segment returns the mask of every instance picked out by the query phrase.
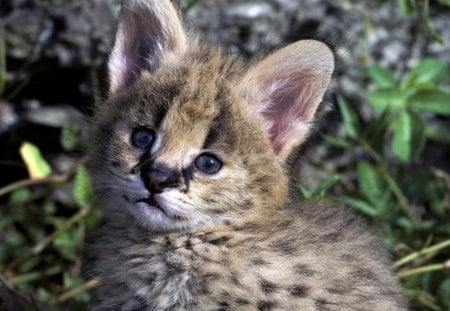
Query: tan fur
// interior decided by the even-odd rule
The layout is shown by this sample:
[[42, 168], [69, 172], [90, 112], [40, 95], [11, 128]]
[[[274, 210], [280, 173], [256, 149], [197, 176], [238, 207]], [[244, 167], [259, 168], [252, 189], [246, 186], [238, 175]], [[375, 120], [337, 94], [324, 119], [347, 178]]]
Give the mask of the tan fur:
[[[406, 310], [406, 304], [379, 239], [367, 231], [352, 214], [340, 207], [326, 207], [302, 202], [289, 188], [292, 167], [287, 159], [292, 157], [308, 136], [317, 106], [321, 101], [333, 69], [333, 56], [324, 44], [313, 41], [298, 42], [276, 52], [261, 62], [250, 67], [236, 56], [223, 56], [218, 49], [204, 46], [194, 41], [180, 50], [163, 42], [167, 48], [144, 67], [129, 66], [131, 61], [142, 63], [127, 51], [118, 52], [113, 58], [127, 61], [127, 67], [138, 71], [117, 73], [112, 67], [112, 82], [110, 99], [95, 113], [90, 135], [90, 167], [101, 206], [105, 211], [105, 225], [93, 251], [97, 257], [95, 271], [102, 281], [96, 293], [95, 310]], [[125, 21], [139, 9], [148, 14], [149, 24], [164, 25], [163, 30], [179, 23], [173, 16], [174, 10], [167, 0], [126, 1], [118, 41], [123, 40], [120, 33], [129, 33], [128, 44], [154, 49], [134, 40], [142, 40], [133, 26]], [[170, 171], [178, 178], [176, 184], [166, 187], [161, 193], [150, 190], [146, 176], [152, 170]], [[149, 150], [142, 151], [131, 143], [134, 130], [143, 127], [156, 131], [156, 138]], [[208, 175], [198, 169], [193, 163], [205, 151], [222, 161], [222, 167], [217, 173]], [[138, 202], [148, 195], [159, 199], [160, 208]], [[171, 38], [185, 35], [177, 30], [164, 40], [183, 42], [186, 38]], [[155, 16], [153, 7], [157, 2], [164, 11]]]

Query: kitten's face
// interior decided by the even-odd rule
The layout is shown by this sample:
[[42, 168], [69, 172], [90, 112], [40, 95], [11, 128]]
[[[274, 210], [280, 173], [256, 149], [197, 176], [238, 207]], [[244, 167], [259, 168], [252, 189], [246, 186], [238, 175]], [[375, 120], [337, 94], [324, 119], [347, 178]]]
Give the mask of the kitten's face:
[[186, 35], [175, 9], [169, 0], [125, 0], [114, 47], [109, 63], [110, 81], [110, 98], [96, 113], [90, 135], [91, 168], [97, 192], [104, 208], [138, 221], [147, 228], [159, 231], [182, 229], [202, 223], [232, 218], [251, 218], [279, 208], [286, 199], [289, 168], [286, 163], [308, 136], [310, 125], [330, 79], [333, 68], [333, 56], [328, 47], [318, 41], [306, 40], [291, 44], [249, 67], [234, 57], [223, 58], [216, 49], [204, 47], [193, 38]]
[[[144, 73], [134, 86], [114, 96], [106, 103], [97, 118], [92, 136], [94, 140], [92, 157], [97, 191], [108, 208], [112, 208], [154, 230], [170, 230], [188, 227], [200, 223], [238, 217], [244, 213], [259, 213], [264, 205], [276, 204], [286, 196], [287, 181], [272, 149], [269, 139], [265, 137], [259, 120], [250, 114], [248, 104], [242, 95], [237, 92], [241, 79], [233, 63], [221, 59], [216, 52], [211, 52], [206, 60], [186, 66], [173, 64], [152, 74]], [[221, 66], [226, 69], [220, 71], [215, 70]]]

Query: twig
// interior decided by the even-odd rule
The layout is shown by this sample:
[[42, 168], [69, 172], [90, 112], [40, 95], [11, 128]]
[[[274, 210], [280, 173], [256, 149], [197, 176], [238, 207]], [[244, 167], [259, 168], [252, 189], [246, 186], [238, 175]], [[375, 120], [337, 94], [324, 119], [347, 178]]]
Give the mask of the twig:
[[409, 206], [406, 197], [405, 197], [397, 183], [391, 175], [388, 170], [384, 165], [384, 164], [380, 163], [381, 172], [383, 173], [383, 176], [385, 180], [388, 184], [390, 188], [391, 189], [404, 212], [409, 219], [414, 220], [410, 212]]
[[46, 277], [58, 274], [62, 272], [63, 268], [59, 266], [56, 266], [43, 271], [38, 271], [16, 276], [9, 279], [9, 282], [14, 285], [31, 282], [32, 281], [38, 280], [44, 277]]
[[442, 249], [450, 246], [450, 239], [448, 240], [447, 240], [429, 247], [428, 247], [416, 252], [414, 252], [402, 258], [394, 263], [394, 267], [397, 268], [417, 258], [430, 253], [436, 252]]
[[35, 179], [26, 179], [14, 182], [0, 189], [0, 197], [6, 194], [14, 191], [21, 188], [34, 185], [43, 184], [62, 184], [67, 182], [74, 174], [76, 170], [79, 166], [87, 161], [87, 155], [76, 162], [74, 166], [70, 170], [64, 174], [60, 175], [54, 175], [43, 178]]
[[448, 261], [444, 263], [434, 264], [429, 265], [420, 267], [418, 268], [410, 269], [398, 272], [399, 279], [400, 278], [404, 278], [412, 275], [441, 270], [448, 269], [450, 268], [450, 260], [448, 260]]
[[94, 279], [89, 280], [81, 285], [69, 290], [61, 295], [57, 298], [57, 302], [60, 303], [64, 302], [70, 299], [74, 296], [82, 292], [90, 289], [95, 287], [99, 284], [99, 280], [96, 278], [92, 278]]
[[45, 248], [58, 236], [69, 228], [74, 224], [84, 217], [88, 214], [90, 210], [90, 206], [86, 204], [86, 206], [82, 208], [79, 212], [74, 215], [56, 230], [53, 232], [42, 241], [32, 248], [32, 254], [35, 255], [39, 254]]
[[31, 257], [36, 255], [43, 251], [53, 240], [69, 228], [88, 214], [90, 210], [90, 206], [88, 205], [83, 207], [79, 212], [75, 214], [69, 219], [54, 231], [42, 241], [40, 242], [32, 248], [27, 250], [23, 252], [21, 256], [16, 259], [8, 265], [6, 270], [12, 270], [19, 265]]

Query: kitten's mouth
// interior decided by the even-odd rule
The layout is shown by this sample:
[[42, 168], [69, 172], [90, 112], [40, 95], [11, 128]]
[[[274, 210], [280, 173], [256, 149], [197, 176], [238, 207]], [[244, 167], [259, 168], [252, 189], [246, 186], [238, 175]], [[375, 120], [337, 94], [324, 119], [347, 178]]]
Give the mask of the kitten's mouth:
[[168, 217], [170, 217], [169, 216], [165, 210], [154, 200], [153, 196], [149, 196], [151, 197], [141, 199], [134, 202], [137, 203], [144, 203], [148, 205], [149, 207], [153, 207], [159, 210], [165, 215]]

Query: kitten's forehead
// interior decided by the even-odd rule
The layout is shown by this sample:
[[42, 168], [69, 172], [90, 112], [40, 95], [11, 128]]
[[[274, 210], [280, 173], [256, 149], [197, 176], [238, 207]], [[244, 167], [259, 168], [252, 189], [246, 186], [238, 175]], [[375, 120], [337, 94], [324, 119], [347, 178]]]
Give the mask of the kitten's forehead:
[[[237, 78], [236, 59], [223, 59], [218, 52], [210, 51], [197, 51], [183, 59], [181, 63], [173, 63], [163, 64], [159, 70], [153, 74], [145, 73], [141, 77], [137, 87], [140, 99], [136, 102], [137, 112], [135, 117], [139, 118], [150, 113], [160, 132], [163, 136], [160, 153], [169, 162], [179, 161], [181, 156], [186, 157], [195, 152], [216, 145], [223, 150], [231, 152], [234, 144], [235, 130], [231, 125], [238, 114], [236, 110], [239, 99], [234, 89]], [[142, 105], [146, 111], [142, 113]]]

